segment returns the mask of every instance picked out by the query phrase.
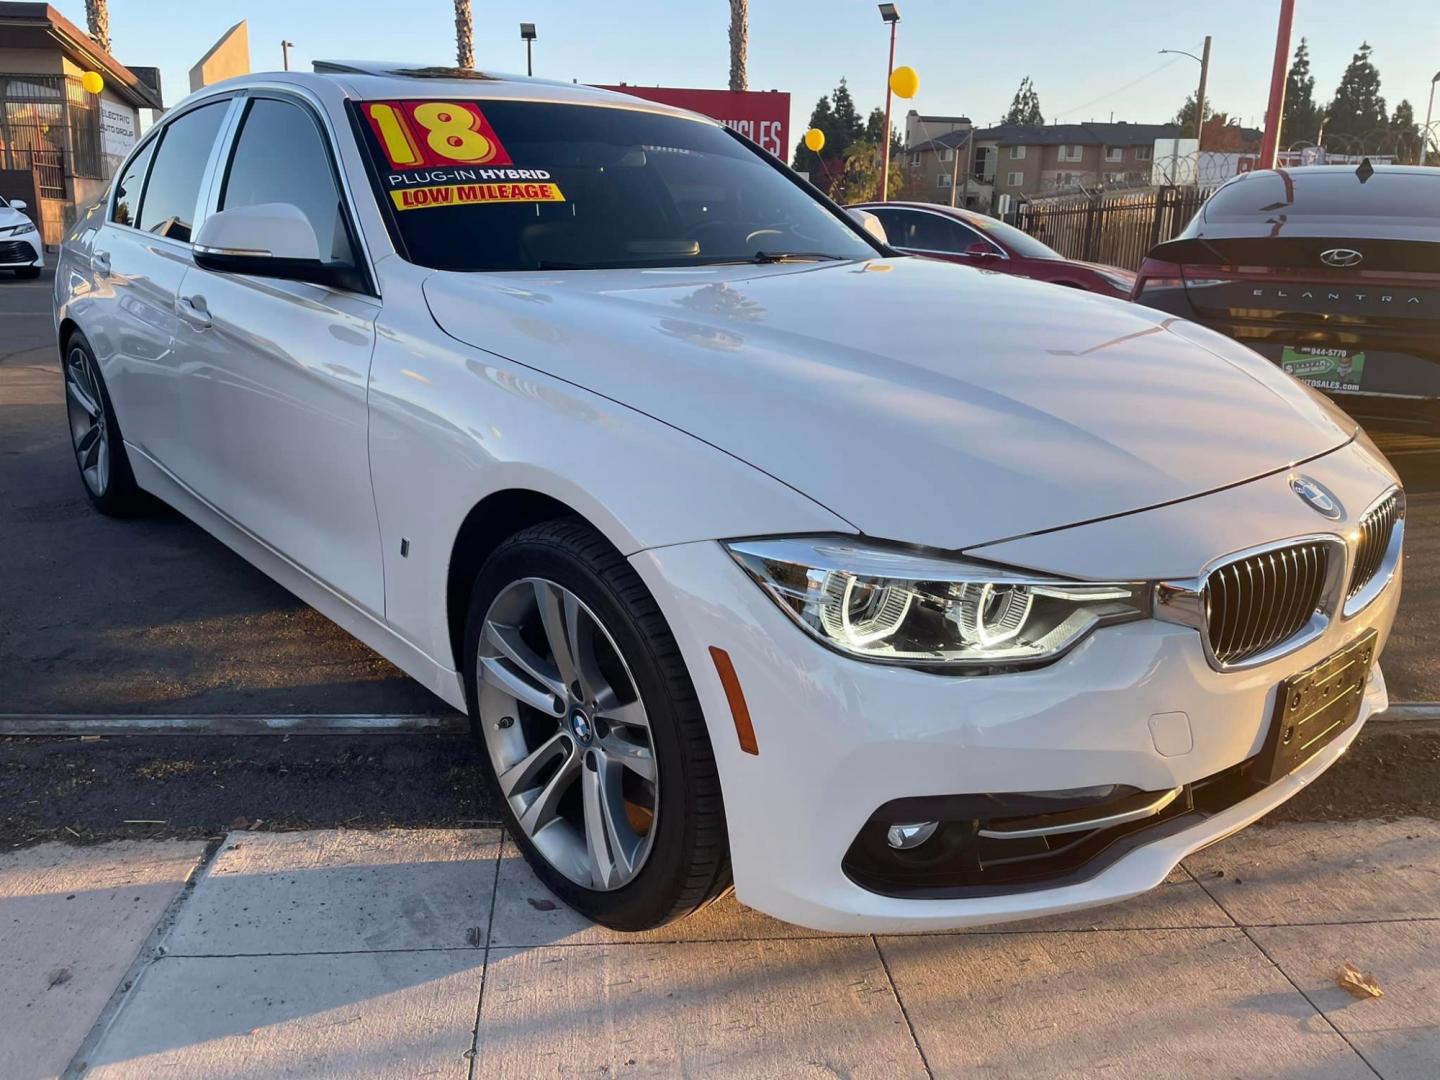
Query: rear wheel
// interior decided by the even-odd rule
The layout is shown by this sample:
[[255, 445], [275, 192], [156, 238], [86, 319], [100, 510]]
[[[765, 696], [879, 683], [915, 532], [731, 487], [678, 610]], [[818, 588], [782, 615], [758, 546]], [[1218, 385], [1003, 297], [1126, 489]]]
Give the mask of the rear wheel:
[[65, 387], [67, 414], [73, 449], [87, 496], [93, 505], [104, 514], [120, 517], [132, 516], [150, 507], [149, 499], [136, 485], [110, 399], [91, 349], [83, 335], [76, 331], [65, 342], [62, 365]]
[[474, 587], [467, 626], [466, 664], [472, 719], [509, 831], [526, 859], [552, 891], [578, 910], [610, 928], [640, 931], [688, 914], [729, 885], [729, 865], [718, 776], [702, 715], [678, 648], [649, 592], [623, 557], [588, 525], [571, 518], [526, 529], [505, 543], [485, 562]]

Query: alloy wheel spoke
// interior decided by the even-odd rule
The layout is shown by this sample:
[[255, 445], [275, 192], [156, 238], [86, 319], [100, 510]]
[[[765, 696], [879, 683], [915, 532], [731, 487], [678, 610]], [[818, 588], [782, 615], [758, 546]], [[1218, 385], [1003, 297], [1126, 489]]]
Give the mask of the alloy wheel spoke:
[[[485, 624], [485, 640], [526, 677], [552, 697], [564, 698], [565, 686], [555, 665], [542, 659], [525, 643], [517, 627], [490, 621]], [[547, 712], [555, 712], [553, 703], [544, 707]]]
[[548, 687], [538, 686], [512, 668], [504, 657], [479, 657], [479, 671], [481, 680], [505, 694], [550, 716], [560, 716], [563, 711], [563, 704]]
[[534, 584], [536, 605], [547, 641], [564, 684], [568, 689], [580, 681], [580, 671], [575, 659], [574, 643], [578, 635], [576, 628], [580, 615], [578, 603], [572, 594], [549, 582], [537, 581]]
[[98, 450], [95, 467], [97, 494], [102, 494], [108, 485], [109, 459], [108, 441], [102, 436], [97, 442]]
[[634, 857], [638, 846], [626, 818], [620, 787], [620, 775], [603, 755], [591, 755], [591, 762], [582, 767], [581, 780], [587, 853], [590, 859], [593, 884], [598, 888], [611, 889], [626, 880], [634, 873]]
[[571, 752], [574, 746], [564, 733], [557, 733], [519, 760], [505, 769], [497, 778], [502, 791], [507, 798], [513, 798], [536, 786], [536, 777], [555, 759]]
[[560, 800], [583, 770], [579, 754], [572, 747], [560, 765], [518, 817], [519, 826], [528, 836], [533, 836], [556, 819]]
[[87, 389], [80, 384], [78, 371], [72, 369], [66, 380], [66, 390], [92, 420], [98, 420], [100, 410], [97, 401]]
[[649, 747], [636, 744], [612, 735], [600, 741], [599, 745], [602, 752], [611, 762], [628, 769], [644, 780], [655, 783], [657, 772], [653, 752]]
[[[81, 442], [86, 445], [81, 458], [83, 468], [88, 469], [96, 467], [105, 444], [103, 433], [98, 425], [93, 428]], [[89, 436], [92, 432], [96, 436], [92, 440]]]
[[638, 698], [628, 703], [619, 704], [612, 690], [608, 695], [602, 696], [598, 705], [597, 714], [613, 726], [621, 726], [645, 730], [649, 728], [648, 715], [642, 703]]

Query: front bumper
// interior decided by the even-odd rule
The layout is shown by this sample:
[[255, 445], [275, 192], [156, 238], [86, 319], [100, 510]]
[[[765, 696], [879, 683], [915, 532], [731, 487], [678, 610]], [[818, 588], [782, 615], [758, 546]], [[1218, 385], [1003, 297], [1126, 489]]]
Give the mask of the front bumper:
[[44, 265], [43, 247], [38, 233], [32, 233], [18, 238], [0, 233], [0, 268], [27, 267], [31, 266], [40, 267]]
[[[1183, 857], [1241, 828], [1300, 791], [1342, 754], [1368, 718], [1388, 704], [1377, 663], [1364, 696], [1359, 722], [1293, 773], [1196, 824], [1140, 844], [1085, 879], [1046, 888], [962, 898], [917, 899], [882, 895], [858, 885], [841, 869], [847, 850], [876, 809], [895, 799], [970, 793], [1054, 791], [1115, 783], [1158, 792], [1212, 777], [1258, 754], [1265, 740], [1277, 685], [1374, 628], [1383, 649], [1399, 597], [1399, 574], [1371, 605], [1350, 619], [1336, 618], [1321, 637], [1288, 656], [1249, 670], [1218, 672], [1207, 663], [1196, 629], [1150, 620], [1101, 629], [1057, 663], [1035, 671], [975, 677], [943, 676], [860, 662], [829, 651], [812, 642], [740, 571], [717, 543], [698, 543], [640, 552], [631, 558], [669, 620], [691, 672], [708, 721], [723, 784], [737, 896], [746, 904], [788, 921], [822, 930], [880, 932], [938, 929], [1035, 917], [1125, 899], [1159, 884]], [[1267, 522], [1246, 514], [1251, 543], [1316, 531], [1317, 517], [1273, 477], [1205, 497], [1218, 521], [1233, 521], [1238, 507], [1263, 501], [1253, 487], [1284, 491]], [[1351, 505], [1362, 509], [1387, 482], [1366, 448], [1354, 444], [1305, 467]], [[729, 652], [748, 704], [760, 753], [740, 750], [727, 698], [708, 656], [711, 645]], [[1162, 508], [1131, 516], [1153, 519], [1130, 533], [1149, 542], [1176, 508]], [[1111, 535], [1105, 559], [1146, 562]], [[1099, 558], [1079, 529], [1051, 537]], [[1091, 578], [1127, 577], [1115, 564]], [[1208, 549], [1202, 563], [1242, 544]], [[1182, 722], [1189, 748], [1174, 738]]]

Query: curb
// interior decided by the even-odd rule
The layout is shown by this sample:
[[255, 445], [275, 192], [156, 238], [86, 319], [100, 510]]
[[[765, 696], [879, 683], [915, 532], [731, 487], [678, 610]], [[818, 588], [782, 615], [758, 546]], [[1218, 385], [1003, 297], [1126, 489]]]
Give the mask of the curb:
[[199, 714], [176, 716], [160, 715], [0, 714], [0, 736], [23, 736], [136, 734], [271, 735], [450, 734], [467, 732], [469, 719], [460, 712], [441, 714], [419, 714], [245, 715]]

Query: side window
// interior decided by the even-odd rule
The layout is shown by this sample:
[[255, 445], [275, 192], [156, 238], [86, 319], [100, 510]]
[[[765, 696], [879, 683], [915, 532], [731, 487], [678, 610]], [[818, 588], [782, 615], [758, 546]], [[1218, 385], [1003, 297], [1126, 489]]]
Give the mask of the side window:
[[910, 238], [907, 245], [924, 250], [944, 252], [958, 252], [963, 250], [964, 244], [957, 244], [958, 235], [952, 223], [948, 219], [936, 214], [928, 213], [912, 213], [907, 215], [907, 232]]
[[295, 104], [261, 97], [249, 103], [233, 152], [219, 205], [220, 210], [271, 203], [287, 203], [300, 209], [315, 230], [322, 259], [347, 265], [355, 263], [344, 216], [342, 200], [322, 132], [306, 110]]
[[144, 182], [157, 140], [151, 140], [135, 157], [117, 183], [115, 199], [111, 216], [112, 222], [132, 227], [136, 224]]
[[999, 254], [1000, 250], [993, 242], [976, 230], [960, 222], [948, 222], [953, 232], [950, 242], [952, 246], [947, 249], [962, 253], [966, 252], [972, 245], [979, 244], [983, 245], [986, 250]]
[[228, 99], [200, 107], [171, 122], [161, 134], [160, 144], [140, 208], [139, 229], [185, 242], [190, 242], [200, 185], [216, 136], [229, 104]]

